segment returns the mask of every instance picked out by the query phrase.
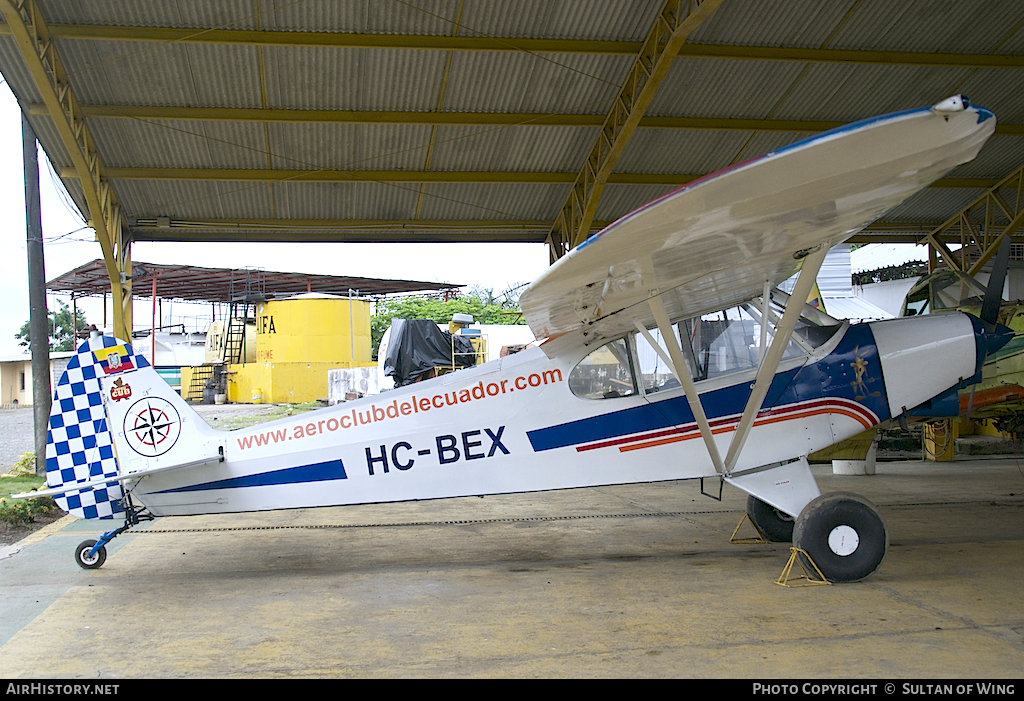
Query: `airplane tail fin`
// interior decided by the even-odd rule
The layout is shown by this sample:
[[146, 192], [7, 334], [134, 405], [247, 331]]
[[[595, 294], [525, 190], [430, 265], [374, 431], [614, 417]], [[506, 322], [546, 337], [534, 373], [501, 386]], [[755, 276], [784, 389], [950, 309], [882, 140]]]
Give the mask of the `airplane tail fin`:
[[[53, 497], [59, 506], [72, 515], [89, 519], [111, 519], [122, 512], [123, 485], [119, 483], [128, 475], [208, 462], [217, 458], [219, 450], [218, 432], [208, 426], [155, 371], [145, 357], [136, 353], [130, 344], [112, 337], [96, 335], [81, 344], [57, 384], [51, 409], [46, 452], [47, 487], [66, 491]], [[81, 483], [82, 489], [66, 490]]]

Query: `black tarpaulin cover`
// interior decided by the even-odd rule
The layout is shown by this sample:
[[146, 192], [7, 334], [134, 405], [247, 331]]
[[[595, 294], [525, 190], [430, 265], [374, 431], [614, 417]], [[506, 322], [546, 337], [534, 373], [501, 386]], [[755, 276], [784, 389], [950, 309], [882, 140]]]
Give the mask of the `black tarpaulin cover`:
[[422, 319], [393, 319], [391, 327], [387, 351], [384, 363], [384, 375], [394, 377], [396, 387], [403, 386], [420, 380], [436, 366], [453, 367], [452, 353], [454, 344], [455, 357], [454, 364], [458, 369], [475, 365], [476, 358], [472, 343], [469, 338], [440, 330], [435, 322]]

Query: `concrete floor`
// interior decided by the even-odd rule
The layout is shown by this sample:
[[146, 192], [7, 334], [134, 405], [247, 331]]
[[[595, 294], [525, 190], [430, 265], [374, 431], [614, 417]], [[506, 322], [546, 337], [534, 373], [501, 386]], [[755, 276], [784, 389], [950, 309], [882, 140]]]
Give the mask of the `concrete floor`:
[[[890, 525], [891, 550], [878, 572], [863, 583], [788, 589], [774, 584], [789, 556], [784, 545], [730, 545], [728, 540], [743, 513], [745, 495], [727, 486], [722, 504], [701, 496], [694, 482], [609, 487], [523, 495], [228, 516], [163, 519], [147, 525], [148, 530], [213, 529], [173, 533], [135, 531], [114, 541], [103, 569], [84, 572], [71, 559], [76, 543], [103, 530], [93, 522], [66, 520], [23, 542], [19, 552], [0, 561], [0, 678], [417, 677], [675, 677], [825, 679], [1019, 678], [1024, 667], [1024, 467], [1013, 458], [944, 464], [880, 463], [875, 477], [834, 477], [827, 466], [815, 466], [822, 491], [851, 490], [875, 500]], [[346, 528], [255, 530], [254, 526], [351, 525]]]

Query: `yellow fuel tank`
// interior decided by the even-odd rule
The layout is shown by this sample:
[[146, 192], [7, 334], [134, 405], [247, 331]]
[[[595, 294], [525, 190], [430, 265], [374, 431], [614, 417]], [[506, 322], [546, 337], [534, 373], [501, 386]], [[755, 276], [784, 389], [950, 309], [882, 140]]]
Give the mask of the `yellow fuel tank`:
[[253, 401], [254, 394], [259, 394], [264, 403], [299, 403], [325, 399], [328, 394], [327, 372], [331, 369], [375, 365], [371, 359], [370, 301], [312, 293], [281, 300], [268, 301], [257, 308], [256, 322], [255, 363], [228, 366], [228, 401], [248, 403]]
[[256, 362], [323, 362], [342, 363], [339, 367], [371, 362], [371, 346], [370, 301], [334, 297], [312, 293], [283, 300], [268, 301], [257, 308], [256, 331]]

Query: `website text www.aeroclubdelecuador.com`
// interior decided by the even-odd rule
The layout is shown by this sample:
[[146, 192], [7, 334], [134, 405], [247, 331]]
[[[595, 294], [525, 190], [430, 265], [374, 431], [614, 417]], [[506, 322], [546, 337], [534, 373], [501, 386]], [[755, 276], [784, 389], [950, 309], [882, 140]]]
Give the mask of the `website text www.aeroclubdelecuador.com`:
[[562, 372], [556, 368], [523, 376], [490, 382], [481, 381], [471, 386], [456, 390], [444, 391], [426, 396], [414, 394], [403, 399], [396, 399], [386, 404], [374, 404], [364, 410], [354, 409], [329, 418], [305, 422], [289, 427], [261, 432], [236, 439], [239, 449], [244, 450], [353, 428], [357, 426], [366, 425], [496, 397], [516, 391], [521, 391], [561, 382]]

